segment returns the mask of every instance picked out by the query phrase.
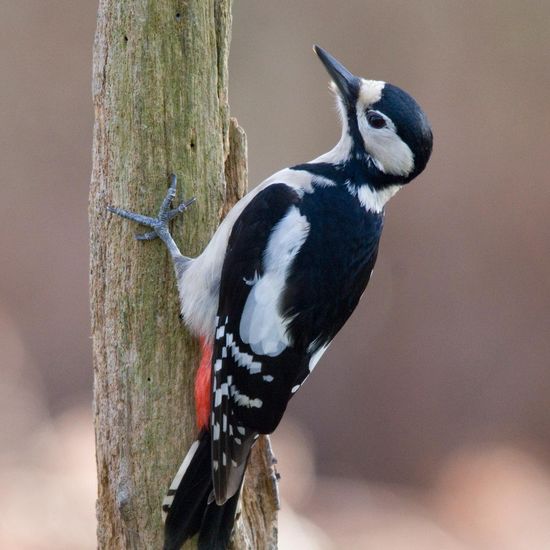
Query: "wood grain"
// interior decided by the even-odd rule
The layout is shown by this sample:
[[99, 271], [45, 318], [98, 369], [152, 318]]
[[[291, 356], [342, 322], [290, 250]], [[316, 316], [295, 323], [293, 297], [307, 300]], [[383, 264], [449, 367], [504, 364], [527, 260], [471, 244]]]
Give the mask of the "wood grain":
[[[171, 227], [183, 254], [194, 256], [205, 246], [227, 209], [246, 191], [246, 136], [230, 117], [227, 93], [227, 63], [231, 25], [231, 2], [227, 0], [100, 0], [93, 58], [93, 99], [95, 114], [92, 176], [89, 195], [90, 247], [90, 284], [94, 377], [94, 403], [98, 481], [98, 547], [102, 549], [162, 548], [162, 524], [160, 512], [162, 497], [196, 433], [192, 391], [194, 374], [198, 361], [198, 344], [179, 322], [177, 289], [169, 255], [159, 241], [135, 242], [133, 235], [139, 228], [106, 212], [109, 204], [147, 214], [155, 214], [166, 189], [171, 171], [179, 176], [178, 199], [197, 197], [197, 204]], [[254, 450], [246, 481], [241, 516], [236, 524], [235, 549], [276, 548], [276, 513], [278, 502], [269, 441], [265, 437]]]

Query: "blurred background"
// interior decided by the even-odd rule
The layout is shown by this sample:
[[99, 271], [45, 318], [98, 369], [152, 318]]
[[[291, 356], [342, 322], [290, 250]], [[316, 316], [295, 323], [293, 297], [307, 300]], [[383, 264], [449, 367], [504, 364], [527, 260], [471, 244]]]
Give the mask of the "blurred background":
[[[550, 547], [550, 239], [548, 163], [550, 143], [550, 2], [404, 0], [335, 2], [326, 0], [262, 2], [235, 0], [230, 69], [231, 110], [248, 133], [251, 186], [282, 167], [310, 159], [331, 148], [340, 134], [326, 73], [310, 49], [318, 42], [359, 75], [393, 82], [412, 93], [427, 112], [435, 132], [435, 150], [427, 171], [389, 203], [379, 259], [367, 294], [291, 407], [273, 441], [282, 476], [281, 549], [537, 550]], [[7, 550], [95, 549], [95, 469], [91, 412], [91, 344], [89, 339], [87, 198], [91, 167], [92, 110], [89, 78], [97, 2], [66, 0], [1, 0], [0, 26], [0, 248], [3, 256], [0, 283], [0, 547]]]

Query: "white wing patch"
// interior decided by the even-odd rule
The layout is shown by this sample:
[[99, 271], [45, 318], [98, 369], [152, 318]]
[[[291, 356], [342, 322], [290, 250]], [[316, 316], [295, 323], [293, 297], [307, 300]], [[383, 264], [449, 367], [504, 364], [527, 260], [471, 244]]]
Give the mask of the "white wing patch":
[[[222, 268], [230, 234], [236, 221], [244, 210], [255, 197], [270, 185], [278, 183], [283, 183], [300, 195], [313, 192], [312, 173], [286, 168], [274, 174], [244, 196], [229, 212], [202, 253], [196, 258], [190, 261], [186, 270], [178, 276], [178, 284], [181, 306], [181, 312], [186, 323], [193, 331], [211, 340], [216, 323], [215, 319], [219, 301], [219, 291]], [[253, 278], [249, 283], [255, 283]]]
[[250, 345], [253, 352], [259, 355], [276, 356], [283, 352], [290, 343], [286, 331], [289, 320], [282, 317], [279, 308], [280, 299], [283, 292], [290, 266], [306, 239], [309, 232], [310, 225], [305, 216], [301, 215], [297, 207], [292, 206], [287, 213], [272, 230], [264, 256], [264, 274], [254, 282], [244, 307], [239, 328], [241, 340]]

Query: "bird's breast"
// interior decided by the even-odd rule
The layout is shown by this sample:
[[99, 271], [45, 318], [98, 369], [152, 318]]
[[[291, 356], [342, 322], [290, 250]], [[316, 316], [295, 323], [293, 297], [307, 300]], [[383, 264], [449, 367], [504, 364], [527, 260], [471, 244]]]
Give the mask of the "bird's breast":
[[294, 342], [305, 345], [316, 339], [330, 341], [351, 315], [367, 285], [375, 262], [383, 223], [382, 214], [365, 211], [357, 199], [344, 190], [335, 186], [317, 190], [310, 195], [304, 195], [300, 210], [310, 224], [309, 234], [293, 264], [288, 277], [283, 303], [283, 308], [288, 316], [293, 318], [290, 328]]

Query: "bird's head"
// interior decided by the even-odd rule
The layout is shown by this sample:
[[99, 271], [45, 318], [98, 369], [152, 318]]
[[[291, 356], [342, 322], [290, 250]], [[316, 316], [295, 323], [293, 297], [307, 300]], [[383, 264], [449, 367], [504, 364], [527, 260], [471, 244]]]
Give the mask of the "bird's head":
[[382, 81], [368, 80], [355, 76], [330, 54], [316, 45], [314, 49], [330, 75], [332, 80], [332, 88], [336, 93], [343, 126], [342, 143], [350, 160], [366, 160], [371, 167], [373, 183], [383, 186], [394, 183], [401, 184], [407, 183], [423, 171], [429, 159], [432, 149], [432, 131], [426, 116], [414, 98], [398, 87]]

